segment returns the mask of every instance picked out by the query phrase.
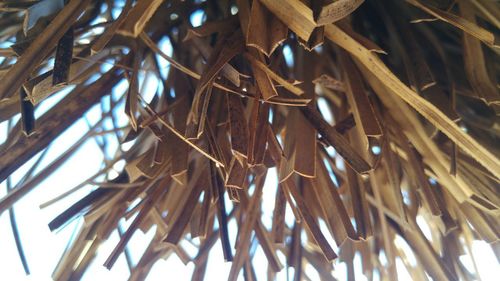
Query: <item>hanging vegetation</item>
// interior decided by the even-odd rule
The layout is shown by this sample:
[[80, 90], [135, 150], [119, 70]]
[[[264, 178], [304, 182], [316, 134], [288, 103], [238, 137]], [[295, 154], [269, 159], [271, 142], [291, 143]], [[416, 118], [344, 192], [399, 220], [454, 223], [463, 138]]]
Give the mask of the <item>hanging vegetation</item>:
[[[14, 234], [17, 228], [13, 207], [67, 161], [89, 139], [98, 143], [105, 158], [99, 172], [78, 186], [65, 186], [66, 192], [41, 205], [56, 205], [67, 196], [89, 184], [94, 188], [47, 224], [54, 232], [75, 219], [84, 219], [75, 239], [71, 240], [53, 273], [53, 280], [79, 280], [96, 256], [98, 248], [117, 230], [122, 234], [103, 265], [111, 269], [135, 232], [154, 229], [156, 233], [137, 264], [130, 265], [130, 280], [143, 280], [157, 260], [176, 255], [185, 263], [194, 263], [193, 280], [203, 280], [212, 247], [222, 247], [223, 257], [216, 263], [230, 263], [229, 280], [236, 280], [241, 273], [245, 280], [271, 280], [281, 271], [293, 267], [293, 280], [310, 280], [304, 268], [312, 265], [322, 280], [336, 280], [336, 264], [346, 263], [348, 280], [355, 280], [354, 256], [360, 253], [362, 272], [370, 279], [377, 275], [383, 280], [398, 280], [397, 261], [402, 262], [413, 280], [478, 280], [476, 257], [470, 253], [473, 240], [486, 240], [499, 258], [500, 212], [500, 135], [499, 52], [500, 4], [490, 0], [206, 0], [94, 0], [0, 1], [0, 121], [10, 124], [5, 140], [0, 146], [0, 182], [7, 182], [8, 192], [0, 200], [0, 214], [9, 212]], [[90, 124], [84, 136], [51, 163], [40, 164], [51, 143], [95, 105], [101, 105], [101, 119]], [[267, 194], [273, 194], [274, 208], [270, 224], [263, 224], [262, 205]], [[268, 272], [255, 271], [253, 265], [256, 246], [261, 248], [267, 259]], [[63, 98], [39, 117], [34, 112], [51, 96], [64, 92]], [[30, 269], [19, 236], [15, 235], [19, 253], [27, 274]], [[30, 169], [15, 183], [11, 174], [30, 161]], [[188, 254], [180, 242], [189, 240], [199, 251], [194, 255]], [[476, 269], [467, 269], [458, 257], [468, 253]], [[118, 223], [123, 217], [133, 221], [123, 232]], [[420, 229], [423, 222], [431, 231], [430, 238]], [[105, 144], [108, 137], [119, 144], [112, 146]]]

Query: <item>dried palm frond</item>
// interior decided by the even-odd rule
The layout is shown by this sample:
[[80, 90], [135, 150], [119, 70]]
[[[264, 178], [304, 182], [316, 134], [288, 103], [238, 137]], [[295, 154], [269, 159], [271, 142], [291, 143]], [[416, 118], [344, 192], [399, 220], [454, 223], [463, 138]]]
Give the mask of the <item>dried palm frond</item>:
[[[81, 226], [62, 256], [52, 276], [56, 280], [79, 280], [95, 258], [99, 247], [117, 230], [121, 237], [103, 265], [111, 269], [135, 232], [155, 228], [155, 235], [137, 264], [130, 264], [130, 280], [143, 280], [157, 260], [176, 255], [185, 263], [194, 263], [193, 280], [204, 279], [209, 254], [219, 238], [224, 258], [217, 263], [231, 262], [228, 280], [236, 280], [242, 271], [245, 280], [272, 278], [285, 267], [294, 267], [294, 280], [310, 279], [304, 268], [311, 265], [323, 280], [335, 280], [334, 265], [343, 262], [347, 264], [347, 279], [354, 280], [354, 256], [360, 252], [362, 271], [370, 280], [376, 273], [384, 280], [398, 280], [397, 262], [402, 262], [414, 280], [471, 280], [480, 278], [478, 271], [470, 272], [458, 258], [465, 252], [477, 263], [470, 250], [472, 241], [478, 239], [491, 244], [498, 258], [500, 199], [499, 193], [500, 167], [500, 101], [498, 73], [500, 4], [489, 0], [404, 0], [227, 0], [215, 1], [107, 0], [0, 1], [0, 121], [9, 123], [8, 133], [0, 148], [0, 182], [7, 181], [8, 193], [0, 199], [0, 212], [9, 211], [16, 242], [26, 273], [30, 273], [18, 234], [13, 206], [49, 176], [57, 172], [87, 140], [96, 139], [105, 159], [100, 171], [81, 184], [46, 202], [40, 202], [43, 207], [56, 204], [88, 183], [96, 188], [48, 223], [51, 230], [58, 230], [76, 218], [84, 218]], [[41, 165], [44, 155], [57, 137], [99, 103], [102, 107], [100, 120], [90, 124], [88, 132], [51, 163]], [[262, 223], [263, 194], [275, 194], [271, 226]], [[254, 271], [255, 244], [261, 247], [267, 259], [268, 273]], [[65, 93], [62, 99], [39, 117], [34, 112], [54, 94]], [[19, 181], [13, 183], [11, 175], [28, 162], [31, 168]], [[101, 136], [110, 134], [119, 142], [112, 153]], [[194, 256], [187, 253], [181, 241], [191, 241], [199, 250]], [[133, 222], [123, 232], [118, 221], [129, 217]], [[423, 220], [430, 229], [432, 237], [425, 236], [420, 225]], [[203, 21], [193, 26], [192, 15], [203, 15]], [[158, 82], [156, 88], [147, 87], [149, 78]], [[125, 162], [124, 168], [115, 172], [116, 162]], [[379, 261], [383, 252], [386, 262]]]

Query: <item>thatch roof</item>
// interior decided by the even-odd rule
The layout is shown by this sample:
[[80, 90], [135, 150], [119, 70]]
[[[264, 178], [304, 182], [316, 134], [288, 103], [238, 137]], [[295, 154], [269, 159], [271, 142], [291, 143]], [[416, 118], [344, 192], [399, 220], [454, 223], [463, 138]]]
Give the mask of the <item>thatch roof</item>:
[[[471, 280], [479, 278], [478, 272], [466, 269], [459, 257], [466, 252], [477, 263], [470, 250], [474, 239], [489, 242], [498, 256], [499, 223], [500, 135], [499, 52], [500, 4], [489, 0], [383, 0], [222, 0], [218, 1], [106, 0], [0, 1], [0, 121], [9, 123], [7, 138], [0, 146], [0, 182], [6, 181], [10, 192], [0, 199], [0, 213], [14, 209], [16, 203], [67, 162], [86, 140], [97, 139], [105, 160], [99, 172], [77, 187], [65, 187], [67, 191], [42, 206], [54, 205], [85, 184], [95, 185], [93, 190], [47, 224], [51, 230], [58, 230], [77, 217], [85, 221], [64, 253], [52, 277], [56, 280], [79, 280], [92, 262], [100, 246], [118, 227], [119, 219], [135, 217], [103, 265], [111, 269], [135, 232], [155, 228], [155, 235], [139, 262], [131, 267], [130, 280], [143, 280], [156, 261], [177, 254], [185, 263], [194, 262], [193, 280], [202, 280], [207, 268], [208, 254], [219, 239], [224, 255], [217, 263], [232, 262], [228, 280], [236, 280], [241, 271], [246, 280], [271, 278], [286, 267], [294, 267], [294, 280], [309, 279], [304, 267], [311, 265], [323, 280], [334, 280], [335, 265], [346, 262], [350, 281], [354, 278], [354, 256], [360, 252], [363, 273], [370, 278], [378, 273], [382, 280], [397, 280], [396, 261], [402, 261], [413, 280]], [[51, 163], [40, 164], [48, 145], [97, 104], [101, 104], [101, 116], [78, 141]], [[267, 259], [268, 272], [257, 272], [253, 269], [255, 246], [261, 247]], [[66, 91], [64, 98], [36, 119], [34, 113], [50, 96]], [[263, 194], [272, 194], [274, 202], [271, 224], [263, 224]], [[30, 161], [28, 172], [17, 182], [11, 182], [11, 174]], [[194, 256], [187, 254], [180, 241], [193, 241], [199, 252]], [[21, 242], [16, 235], [20, 257], [28, 272]], [[422, 222], [431, 229], [431, 238], [421, 231]], [[106, 146], [104, 136], [110, 136], [117, 145]], [[156, 81], [155, 87], [148, 87], [148, 78]], [[123, 170], [113, 164], [125, 161]], [[203, 18], [201, 26], [192, 17]], [[379, 261], [382, 252], [387, 262]]]

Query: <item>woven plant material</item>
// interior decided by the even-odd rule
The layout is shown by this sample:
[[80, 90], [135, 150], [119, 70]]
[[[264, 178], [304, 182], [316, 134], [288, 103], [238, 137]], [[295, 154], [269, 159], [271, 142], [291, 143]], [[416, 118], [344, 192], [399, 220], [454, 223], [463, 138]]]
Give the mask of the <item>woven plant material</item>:
[[[334, 280], [335, 264], [346, 262], [348, 280], [354, 280], [354, 255], [360, 252], [362, 271], [370, 279], [376, 272], [382, 280], [397, 280], [396, 261], [402, 261], [413, 280], [477, 280], [477, 265], [471, 273], [458, 258], [466, 252], [476, 265], [476, 259], [470, 251], [473, 240], [486, 240], [498, 255], [499, 223], [500, 136], [499, 51], [500, 5], [494, 0], [431, 0], [256, 0], [186, 1], [139, 0], [135, 1], [26, 0], [20, 1], [0, 1], [0, 121], [10, 123], [6, 139], [0, 146], [0, 182], [7, 181], [8, 193], [0, 199], [0, 212], [9, 211], [45, 178], [56, 172], [87, 141], [95, 138], [106, 157], [101, 170], [83, 183], [40, 205], [53, 206], [89, 182], [95, 188], [47, 224], [54, 232], [78, 217], [84, 221], [51, 276], [56, 280], [79, 280], [95, 258], [98, 248], [118, 229], [121, 237], [103, 265], [111, 269], [136, 231], [146, 232], [155, 226], [155, 235], [137, 264], [130, 267], [130, 280], [143, 280], [157, 260], [176, 255], [185, 263], [194, 262], [193, 280], [204, 280], [209, 254], [219, 239], [224, 258], [217, 263], [231, 263], [228, 280], [236, 280], [242, 271], [245, 280], [273, 279], [277, 273], [293, 266], [294, 280], [310, 279], [304, 268], [310, 264], [323, 280]], [[102, 119], [89, 126], [88, 132], [51, 163], [40, 165], [50, 144], [89, 110], [101, 103]], [[274, 194], [274, 207], [270, 227], [263, 224], [263, 195]], [[59, 102], [35, 119], [35, 110], [50, 97], [62, 91], [68, 92]], [[268, 272], [254, 271], [255, 244], [261, 247], [267, 260]], [[11, 174], [32, 159], [30, 168], [20, 181], [11, 185]], [[112, 153], [99, 137], [113, 134], [119, 143]], [[15, 235], [19, 253], [27, 274], [29, 270], [20, 239]], [[195, 256], [188, 254], [181, 244], [187, 240], [199, 250]], [[122, 232], [118, 224], [121, 218], [133, 218], [129, 227]], [[426, 237], [416, 220], [426, 222], [433, 237]], [[202, 24], [194, 26], [190, 17], [196, 13], [203, 16]], [[158, 82], [156, 88], [146, 87], [148, 78]], [[125, 162], [124, 168], [116, 171], [117, 162]], [[15, 215], [9, 216], [16, 234]], [[171, 52], [161, 46], [167, 39]], [[387, 262], [378, 260], [383, 251]]]

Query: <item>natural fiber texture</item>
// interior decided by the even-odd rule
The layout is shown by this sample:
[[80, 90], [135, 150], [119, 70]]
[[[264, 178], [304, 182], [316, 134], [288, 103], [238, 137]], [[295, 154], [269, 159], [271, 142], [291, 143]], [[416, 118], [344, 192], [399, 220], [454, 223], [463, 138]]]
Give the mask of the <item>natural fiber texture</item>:
[[[135, 1], [25, 0], [0, 2], [0, 103], [0, 122], [9, 122], [9, 133], [0, 148], [0, 182], [7, 180], [8, 194], [0, 200], [0, 214], [8, 210], [22, 263], [29, 273], [12, 209], [17, 202], [60, 167], [87, 141], [95, 138], [106, 160], [99, 173], [48, 202], [40, 202], [43, 207], [55, 204], [88, 183], [96, 188], [47, 224], [55, 231], [77, 217], [85, 221], [61, 258], [52, 276], [56, 280], [79, 280], [95, 257], [100, 245], [118, 228], [119, 219], [135, 217], [103, 265], [111, 269], [136, 231], [147, 231], [156, 225], [156, 234], [137, 264], [131, 266], [130, 280], [143, 280], [156, 261], [176, 254], [185, 263], [194, 262], [193, 280], [202, 280], [207, 269], [208, 254], [220, 238], [224, 257], [218, 263], [231, 262], [228, 280], [236, 280], [242, 271], [245, 280], [272, 278], [286, 267], [294, 267], [294, 280], [310, 279], [304, 269], [309, 263], [323, 280], [334, 280], [332, 272], [339, 261], [347, 263], [347, 279], [354, 280], [354, 254], [361, 253], [362, 272], [371, 279], [376, 271], [382, 280], [398, 280], [396, 261], [402, 261], [413, 280], [473, 280], [479, 278], [475, 257], [470, 253], [473, 239], [488, 241], [499, 258], [500, 174], [500, 135], [499, 52], [500, 4], [489, 0], [365, 0], [256, 0], [182, 1], [140, 0]], [[49, 165], [39, 166], [51, 143], [95, 105], [102, 104], [102, 119], [92, 125], [84, 136]], [[68, 95], [37, 119], [33, 111], [53, 94], [69, 89]], [[263, 225], [261, 211], [264, 194], [276, 194], [271, 225]], [[255, 272], [253, 266], [254, 244], [261, 247], [267, 259], [268, 272]], [[34, 157], [33, 165], [20, 181], [11, 185], [11, 174]], [[102, 135], [114, 135], [120, 144], [113, 153], [103, 142]], [[458, 257], [468, 252], [476, 271], [469, 272]], [[181, 242], [189, 239], [199, 250], [195, 256], [188, 255]], [[200, 26], [192, 27], [191, 14], [200, 12], [205, 18]], [[164, 39], [172, 44], [172, 55], [158, 44]], [[422, 220], [430, 228], [432, 237], [425, 236], [421, 229]], [[156, 89], [144, 86], [149, 78], [159, 81]], [[117, 96], [116, 88], [126, 82], [126, 93]], [[114, 171], [115, 163], [125, 160], [124, 170]], [[277, 185], [264, 184], [270, 177], [276, 177]], [[379, 261], [382, 251], [387, 262]], [[227, 227], [233, 221], [238, 228]]]

